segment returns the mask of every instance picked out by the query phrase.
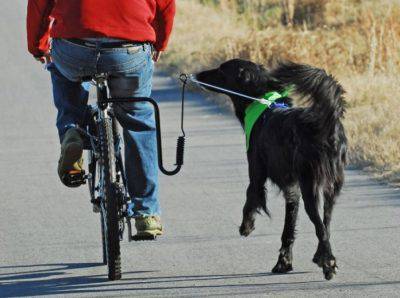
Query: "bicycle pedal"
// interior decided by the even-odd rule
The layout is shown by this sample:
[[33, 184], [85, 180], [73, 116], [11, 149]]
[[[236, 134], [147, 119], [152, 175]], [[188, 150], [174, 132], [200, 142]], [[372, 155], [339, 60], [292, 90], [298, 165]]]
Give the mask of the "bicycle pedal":
[[83, 184], [86, 184], [86, 177], [85, 172], [84, 170], [80, 171], [73, 170], [68, 173], [64, 174], [62, 180], [65, 185], [69, 187], [78, 187]]
[[135, 241], [152, 241], [156, 240], [157, 236], [155, 235], [134, 235], [133, 237], [132, 235], [132, 240]]

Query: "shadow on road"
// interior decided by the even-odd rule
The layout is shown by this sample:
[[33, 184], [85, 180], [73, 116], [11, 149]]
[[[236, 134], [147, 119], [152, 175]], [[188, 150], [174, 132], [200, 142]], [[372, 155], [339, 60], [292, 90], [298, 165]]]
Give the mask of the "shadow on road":
[[[24, 268], [48, 267], [56, 267], [52, 269], [42, 269], [16, 272], [16, 274], [20, 275], [21, 274], [27, 273], [31, 274], [36, 273], [48, 272], [60, 270], [67, 270], [85, 268], [94, 267], [104, 265], [101, 263], [58, 263], [56, 264], [44, 264], [26, 265], [4, 266], [0, 266], [0, 269], [6, 270], [7, 269], [13, 270], [12, 269], [20, 270]], [[0, 281], [4, 280], [1, 277], [1, 276], [5, 275], [9, 275], [11, 273], [0, 273], [0, 280]]]
[[[8, 273], [0, 273], [0, 297], [11, 297], [28, 296], [45, 295], [67, 293], [73, 293], [76, 288], [78, 289], [96, 287], [97, 284], [108, 282], [106, 274], [97, 275], [67, 276], [78, 272], [73, 270], [82, 270], [100, 266], [105, 266], [101, 263], [60, 263], [58, 264], [40, 264], [30, 265], [4, 266], [0, 267], [1, 271], [11, 271]], [[131, 272], [131, 274], [148, 273], [153, 271], [138, 271], [136, 272]]]
[[[126, 291], [138, 292], [149, 291], [149, 292], [158, 291], [184, 289], [203, 289], [239, 287], [252, 287], [258, 285], [246, 283], [219, 285], [183, 285], [186, 283], [194, 283], [223, 280], [258, 278], [273, 275], [269, 273], [236, 274], [222, 275], [192, 275], [168, 276], [136, 277], [137, 275], [153, 273], [156, 271], [143, 271], [127, 272], [123, 273], [123, 279], [119, 281], [109, 282], [106, 275], [97, 275], [65, 276], [73, 273], [69, 270], [82, 269], [103, 265], [100, 263], [95, 263], [77, 264], [73, 263], [71, 264], [48, 264], [0, 267], [0, 269], [14, 269], [44, 267], [55, 267], [48, 269], [43, 269], [28, 271], [25, 270], [21, 271], [15, 270], [10, 274], [4, 274], [0, 277], [1, 297], [35, 296], [69, 294], [98, 293]], [[303, 274], [308, 272], [297, 272], [291, 274]], [[160, 284], [164, 286], [152, 286]], [[168, 284], [174, 284], [169, 287]], [[181, 287], [178, 283], [182, 283]]]
[[[270, 273], [259, 273], [210, 275], [151, 276], [157, 271], [144, 271], [124, 272], [122, 280], [109, 282], [105, 274], [70, 276], [81, 272], [75, 270], [83, 270], [103, 265], [100, 263], [72, 263], [68, 264], [46, 264], [0, 267], [3, 271], [9, 269], [12, 273], [1, 273], [0, 278], [0, 292], [2, 297], [36, 296], [49, 295], [84, 294], [101, 294], [110, 295], [111, 293], [126, 292], [137, 295], [161, 293], [186, 293], [195, 296], [210, 294], [217, 291], [218, 295], [247, 294], [258, 294], [272, 292], [301, 290], [328, 289], [335, 287], [362, 287], [400, 284], [400, 281], [385, 281], [374, 283], [352, 283], [340, 284], [323, 280], [288, 282], [269, 282], [267, 277], [277, 276]], [[303, 275], [311, 272], [296, 272], [289, 275]], [[47, 269], [39, 269], [42, 267]]]

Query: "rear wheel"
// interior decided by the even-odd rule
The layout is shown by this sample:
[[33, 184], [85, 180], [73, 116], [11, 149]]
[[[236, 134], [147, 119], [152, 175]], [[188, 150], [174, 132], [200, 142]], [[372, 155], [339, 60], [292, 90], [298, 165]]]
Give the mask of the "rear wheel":
[[102, 167], [95, 155], [92, 149], [88, 153], [88, 168], [89, 172], [88, 185], [90, 193], [91, 198], [91, 202], [93, 205], [93, 211], [97, 213], [99, 208], [100, 210], [101, 237], [102, 239], [102, 254], [103, 264], [107, 266], [107, 258], [106, 245], [105, 240], [106, 242], [105, 229], [106, 231], [105, 224], [105, 212], [102, 212], [100, 208], [100, 200], [98, 196], [99, 184], [102, 177], [101, 171]]
[[104, 212], [101, 211], [100, 214], [101, 229], [102, 243], [102, 252], [103, 264], [106, 265], [107, 265], [107, 250], [106, 237], [105, 232], [106, 234], [106, 224], [105, 219]]
[[105, 118], [101, 123], [99, 128], [100, 152], [101, 152], [100, 161], [103, 179], [103, 194], [104, 198], [101, 201], [102, 234], [102, 239], [104, 239], [106, 258], [108, 266], [108, 278], [111, 280], [116, 280], [121, 278], [121, 261], [120, 250], [119, 227], [120, 216], [119, 213], [119, 201], [116, 184], [116, 164], [114, 150], [114, 144], [112, 128], [112, 118]]

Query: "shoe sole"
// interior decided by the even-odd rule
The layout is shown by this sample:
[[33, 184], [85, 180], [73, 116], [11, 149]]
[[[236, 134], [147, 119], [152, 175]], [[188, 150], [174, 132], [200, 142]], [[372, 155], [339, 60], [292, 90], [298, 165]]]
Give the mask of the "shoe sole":
[[144, 237], [155, 236], [159, 236], [163, 235], [163, 231], [159, 230], [146, 230], [148, 231], [143, 231], [137, 232], [136, 236], [139, 237]]

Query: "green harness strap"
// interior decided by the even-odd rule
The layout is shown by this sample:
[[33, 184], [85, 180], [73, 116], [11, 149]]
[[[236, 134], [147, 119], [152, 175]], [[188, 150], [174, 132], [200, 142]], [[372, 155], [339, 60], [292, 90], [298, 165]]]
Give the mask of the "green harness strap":
[[274, 91], [266, 93], [262, 98], [266, 101], [263, 102], [255, 101], [248, 106], [245, 111], [244, 124], [246, 139], [246, 149], [248, 152], [251, 132], [255, 123], [265, 110], [271, 106], [277, 100], [281, 98], [286, 97], [290, 94], [291, 87], [281, 93]]

